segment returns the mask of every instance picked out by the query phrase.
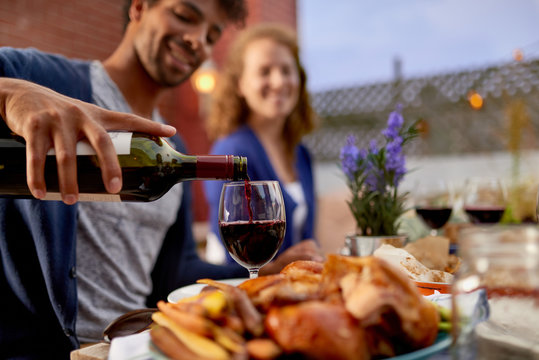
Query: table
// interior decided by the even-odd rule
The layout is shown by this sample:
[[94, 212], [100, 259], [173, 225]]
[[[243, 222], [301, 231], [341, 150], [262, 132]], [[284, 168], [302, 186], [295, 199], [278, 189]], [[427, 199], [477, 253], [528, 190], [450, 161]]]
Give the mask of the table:
[[110, 344], [103, 342], [104, 343], [99, 343], [84, 347], [80, 349], [75, 350], [71, 352], [70, 357], [71, 360], [105, 360], [107, 359], [110, 347]]
[[[106, 343], [100, 343], [93, 345], [80, 349], [71, 352], [70, 360], [107, 360], [110, 344]], [[451, 358], [449, 350], [447, 350], [441, 353], [430, 356], [429, 360], [450, 360]]]

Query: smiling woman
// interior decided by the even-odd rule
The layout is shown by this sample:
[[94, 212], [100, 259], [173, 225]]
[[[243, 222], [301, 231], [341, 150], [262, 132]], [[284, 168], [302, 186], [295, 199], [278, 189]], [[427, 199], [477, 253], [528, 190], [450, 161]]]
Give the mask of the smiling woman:
[[[226, 63], [218, 80], [213, 104], [207, 124], [208, 135], [215, 141], [212, 154], [230, 153], [243, 154], [253, 160], [249, 164], [248, 172], [251, 180], [278, 180], [283, 191], [287, 222], [285, 239], [281, 251], [314, 237], [313, 225], [315, 216], [312, 165], [310, 153], [301, 143], [302, 137], [314, 129], [315, 116], [311, 108], [306, 88], [306, 75], [299, 60], [297, 39], [294, 31], [281, 25], [271, 24], [260, 24], [247, 29], [241, 33], [231, 47]], [[222, 184], [206, 182], [205, 189], [210, 208], [210, 219], [213, 234], [218, 234], [217, 223], [217, 210]], [[208, 259], [222, 261], [218, 254], [223, 253], [221, 244], [215, 235], [210, 235]], [[299, 256], [308, 256], [299, 252]]]

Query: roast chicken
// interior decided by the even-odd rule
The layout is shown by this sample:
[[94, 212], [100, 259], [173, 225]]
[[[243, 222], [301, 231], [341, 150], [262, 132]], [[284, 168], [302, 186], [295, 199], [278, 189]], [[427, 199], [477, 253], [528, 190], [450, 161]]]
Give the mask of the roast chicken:
[[435, 307], [421, 296], [412, 281], [391, 265], [383, 260], [373, 257], [348, 257], [330, 254], [324, 264], [307, 261], [298, 261], [289, 265], [279, 274], [245, 281], [237, 287], [207, 279], [198, 281], [209, 286], [204, 292], [192, 298], [183, 299], [176, 304], [161, 303], [154, 319], [157, 326], [151, 333], [154, 344], [169, 357], [175, 359], [187, 358], [184, 354], [201, 359], [274, 359], [278, 358], [323, 359], [367, 359], [393, 356], [429, 346], [435, 341], [438, 330], [439, 315]]

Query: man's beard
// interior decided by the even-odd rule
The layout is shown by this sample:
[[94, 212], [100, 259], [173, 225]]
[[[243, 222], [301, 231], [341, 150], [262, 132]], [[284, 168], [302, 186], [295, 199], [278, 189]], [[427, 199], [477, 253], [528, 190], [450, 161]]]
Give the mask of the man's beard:
[[153, 56], [146, 57], [145, 60], [139, 53], [139, 57], [141, 64], [150, 78], [151, 78], [159, 85], [163, 87], [170, 88], [177, 86], [189, 79], [189, 78], [200, 65], [199, 63], [194, 69], [185, 73], [182, 73], [176, 69], [169, 69], [166, 64], [165, 57], [165, 53], [162, 49]]
[[190, 77], [194, 72], [195, 71], [193, 71], [183, 74], [179, 77], [175, 77], [168, 75], [167, 74], [161, 67], [158, 67], [157, 81], [159, 85], [169, 88], [175, 87], [179, 85], [189, 79]]

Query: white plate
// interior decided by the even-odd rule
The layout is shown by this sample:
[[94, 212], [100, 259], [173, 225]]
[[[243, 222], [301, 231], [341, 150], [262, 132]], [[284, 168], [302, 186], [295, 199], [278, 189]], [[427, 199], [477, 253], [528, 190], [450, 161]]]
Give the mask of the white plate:
[[[175, 303], [181, 299], [199, 294], [202, 289], [208, 285], [204, 284], [193, 284], [191, 285], [185, 286], [177, 289], [173, 291], [168, 295], [167, 300], [168, 302]], [[228, 279], [218, 280], [217, 281], [234, 286], [236, 286], [247, 280], [247, 278], [236, 278], [232, 279]]]

